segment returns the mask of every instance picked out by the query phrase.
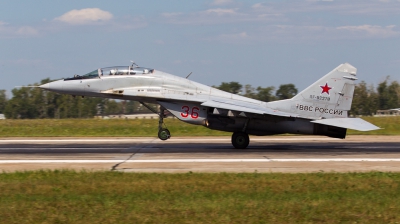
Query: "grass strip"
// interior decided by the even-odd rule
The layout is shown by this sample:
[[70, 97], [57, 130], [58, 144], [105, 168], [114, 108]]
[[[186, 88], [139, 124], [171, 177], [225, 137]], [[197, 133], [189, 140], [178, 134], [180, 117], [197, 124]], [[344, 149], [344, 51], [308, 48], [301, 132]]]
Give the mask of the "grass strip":
[[[111, 119], [107, 120], [103, 119], [35, 119], [33, 120], [0, 120], [0, 137], [103, 137], [107, 136], [114, 137], [133, 137], [156, 136], [158, 131], [158, 119]], [[212, 130], [199, 125], [193, 125], [182, 122], [177, 119], [166, 119], [165, 122], [171, 133], [175, 136], [230, 136], [232, 133]], [[348, 130], [348, 134], [365, 135], [400, 135], [400, 117], [365, 117], [364, 119], [382, 128], [381, 130], [367, 132], [363, 132]]]
[[400, 222], [400, 174], [375, 172], [365, 173], [312, 173], [306, 174], [250, 173], [187, 173], [183, 174], [94, 172], [58, 170], [54, 171], [40, 171], [8, 173], [0, 174], [0, 223], [395, 223]]
[[[157, 136], [158, 128], [158, 119], [35, 119], [33, 120], [0, 120], [0, 136], [5, 137], [107, 137], [152, 137]], [[229, 133], [214, 131], [198, 125], [191, 125], [180, 121], [176, 119], [164, 119], [165, 122], [168, 128], [174, 136], [214, 136], [229, 135]]]

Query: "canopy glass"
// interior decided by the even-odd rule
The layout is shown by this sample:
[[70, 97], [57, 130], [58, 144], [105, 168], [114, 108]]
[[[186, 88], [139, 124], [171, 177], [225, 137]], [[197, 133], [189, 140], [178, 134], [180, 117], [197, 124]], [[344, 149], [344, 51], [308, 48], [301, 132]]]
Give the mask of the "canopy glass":
[[111, 67], [107, 67], [98, 69], [84, 75], [75, 75], [74, 77], [65, 79], [64, 80], [86, 79], [97, 78], [103, 76], [109, 76], [126, 75], [147, 74], [153, 73], [155, 69], [146, 68], [142, 67], [122, 66], [113, 66]]

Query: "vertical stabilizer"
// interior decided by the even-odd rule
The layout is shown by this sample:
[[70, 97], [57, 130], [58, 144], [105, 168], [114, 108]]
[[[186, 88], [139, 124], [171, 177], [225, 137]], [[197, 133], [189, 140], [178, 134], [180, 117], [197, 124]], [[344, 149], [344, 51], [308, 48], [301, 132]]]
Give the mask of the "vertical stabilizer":
[[355, 85], [353, 81], [357, 80], [356, 75], [357, 69], [348, 63], [345, 63], [340, 65], [314, 83], [302, 91], [291, 99], [286, 101], [285, 104], [290, 104], [290, 112], [298, 114], [302, 117], [315, 119], [328, 118], [343, 118], [348, 117], [348, 112], [351, 108]]

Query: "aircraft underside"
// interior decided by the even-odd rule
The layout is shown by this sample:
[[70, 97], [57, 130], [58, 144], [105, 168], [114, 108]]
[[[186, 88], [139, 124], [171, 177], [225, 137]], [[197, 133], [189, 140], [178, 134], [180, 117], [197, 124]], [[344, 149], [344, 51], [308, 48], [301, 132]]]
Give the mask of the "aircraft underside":
[[[204, 108], [207, 112], [206, 116], [200, 117], [200, 113], [196, 112], [196, 119], [182, 119], [182, 113], [176, 113], [172, 107], [169, 111], [179, 119], [187, 123], [201, 125], [214, 130], [232, 132], [232, 144], [235, 148], [242, 149], [246, 148], [250, 143], [249, 135], [266, 136], [266, 135], [287, 134], [320, 135], [337, 138], [345, 138], [347, 129], [338, 127], [312, 123], [308, 119], [296, 118], [287, 118], [264, 115], [253, 115], [251, 114], [246, 117], [236, 116], [227, 116], [218, 114], [214, 114], [215, 108]], [[171, 134], [169, 130], [163, 127], [164, 110], [168, 110], [161, 106], [158, 137], [162, 140], [166, 140], [170, 138]], [[184, 105], [185, 106], [178, 105], [182, 108], [189, 107]], [[169, 105], [171, 104], [163, 102], [163, 105]], [[190, 109], [187, 115], [187, 117], [190, 117]], [[201, 121], [195, 120], [202, 117]], [[196, 107], [200, 110], [200, 106]], [[183, 114], [185, 118], [187, 114]]]

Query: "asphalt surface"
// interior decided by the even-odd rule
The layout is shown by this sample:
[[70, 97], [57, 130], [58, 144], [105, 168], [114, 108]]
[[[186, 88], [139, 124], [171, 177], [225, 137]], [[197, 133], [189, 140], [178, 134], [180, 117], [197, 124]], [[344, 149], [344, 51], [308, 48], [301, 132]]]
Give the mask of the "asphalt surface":
[[279, 136], [277, 137], [251, 137], [250, 146], [244, 150], [235, 149], [231, 146], [230, 137], [202, 137], [172, 138], [166, 141], [162, 141], [155, 138], [49, 138], [14, 138], [0, 139], [0, 171], [10, 172], [14, 171], [48, 169], [107, 170], [130, 172], [267, 172], [335, 172], [400, 171], [400, 136], [350, 136], [345, 140], [311, 136]]

